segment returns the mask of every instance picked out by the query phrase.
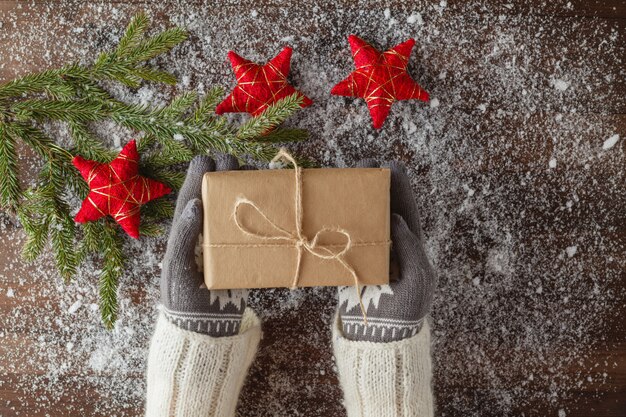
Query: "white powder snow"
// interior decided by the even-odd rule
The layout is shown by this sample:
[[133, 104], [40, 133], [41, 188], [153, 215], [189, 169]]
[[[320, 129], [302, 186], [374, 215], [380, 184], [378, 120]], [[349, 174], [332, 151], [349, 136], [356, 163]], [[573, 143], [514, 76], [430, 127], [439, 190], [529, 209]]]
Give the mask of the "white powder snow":
[[617, 134], [614, 134], [606, 140], [605, 141], [603, 144], [602, 149], [605, 150], [611, 149], [611, 148], [615, 146], [615, 143], [616, 145], [620, 138], [621, 137]]
[[559, 91], [563, 91], [567, 90], [570, 86], [571, 82], [561, 79], [552, 79], [551, 82], [551, 86], [552, 84], [553, 88]]
[[75, 302], [69, 307], [68, 312], [70, 314], [74, 314], [82, 305], [82, 301], [78, 300]]
[[552, 169], [556, 168], [557, 164], [557, 160], [555, 158], [551, 158], [548, 165], [550, 166], [548, 167]]
[[[412, 3], [401, 3], [385, 13], [380, 8], [310, 7], [304, 2], [296, 8], [268, 7], [260, 12], [241, 6], [215, 11], [196, 2], [162, 1], [146, 6], [160, 30], [177, 23], [190, 29], [192, 40], [156, 62], [199, 91], [218, 83], [230, 89], [235, 80], [225, 54], [230, 48], [260, 62], [275, 55], [285, 41], [295, 47], [290, 81], [316, 102], [286, 123], [310, 130], [311, 138], [293, 148], [323, 165], [351, 166], [361, 157], [404, 160], [421, 209], [427, 248], [440, 277], [433, 308], [433, 351], [437, 396], [447, 400], [439, 406], [446, 415], [516, 415], [519, 404], [537, 404], [549, 408], [548, 416], [575, 403], [579, 390], [594, 390], [586, 375], [611, 380], [615, 365], [602, 363], [579, 377], [566, 371], [592, 357], [594, 348], [602, 345], [608, 312], [621, 305], [621, 295], [611, 292], [620, 277], [581, 254], [570, 256], [562, 240], [566, 233], [594, 259], [619, 253], [621, 246], [589, 224], [607, 225], [615, 207], [603, 203], [612, 200], [623, 205], [623, 157], [614, 149], [601, 164], [597, 154], [599, 140], [615, 137], [617, 127], [602, 115], [622, 106], [615, 81], [620, 74], [607, 70], [624, 45], [624, 34], [595, 18], [559, 20], [559, 26], [545, 13], [516, 14], [515, 5], [505, 5], [494, 14], [487, 2], [437, 2], [418, 8]], [[39, 415], [60, 407], [57, 400], [85, 390], [100, 398], [97, 415], [137, 415], [143, 401], [146, 352], [157, 312], [159, 271], [166, 237], [125, 242], [129, 259], [128, 272], [120, 282], [120, 320], [113, 332], [102, 329], [97, 308], [99, 261], [90, 258], [69, 285], [56, 275], [49, 255], [27, 268], [16, 253], [10, 265], [0, 263], [0, 273], [20, 295], [3, 336], [32, 331], [38, 344], [27, 352], [9, 351], [6, 371], [17, 375], [16, 364], [36, 364], [38, 374], [13, 381], [19, 394], [15, 401], [30, 402]], [[263, 345], [251, 372], [254, 381], [272, 380], [270, 388], [245, 387], [240, 406], [243, 415], [342, 415], [340, 402], [312, 400], [342, 397], [337, 387], [328, 382], [335, 366], [329, 348], [329, 326], [334, 310], [335, 288], [317, 288], [292, 291], [276, 289], [251, 292], [250, 303], [263, 317], [266, 341], [289, 337], [289, 345]], [[33, 1], [31, 25], [1, 11], [7, 42], [0, 50], [0, 75], [77, 60], [90, 61], [98, 51], [112, 47], [135, 7], [121, 2], [109, 8], [95, 2], [81, 2], [79, 18], [72, 3]], [[354, 69], [345, 35], [354, 31], [384, 50], [411, 36], [417, 40], [408, 71], [440, 104], [395, 103], [382, 130], [374, 130], [364, 101], [330, 96], [327, 90]], [[117, 96], [132, 103], [160, 104], [170, 101], [172, 90], [150, 83], [138, 90], [114, 87]], [[594, 56], [594, 60], [553, 57], [559, 75], [546, 84], [535, 64], [546, 61], [546, 44], [568, 47], [568, 57]], [[13, 218], [0, 212], [0, 244], [18, 249], [24, 240]], [[133, 134], [105, 122], [95, 127], [96, 133], [117, 148]], [[68, 310], [78, 299], [85, 305], [73, 314], [32, 316], [31, 305], [43, 302], [49, 311]], [[74, 25], [86, 28], [79, 36], [63, 38], [63, 42], [50, 42], [50, 33], [69, 32]], [[612, 199], [597, 199], [593, 179], [600, 168], [612, 174], [603, 177], [601, 192]], [[482, 386], [479, 396], [458, 388], [460, 378], [472, 386]], [[492, 353], [501, 343], [508, 353], [506, 365]], [[545, 171], [547, 159], [558, 161], [558, 170]], [[293, 353], [316, 351], [316, 367], [308, 356]], [[531, 371], [533, 387], [520, 384]], [[65, 415], [86, 415], [80, 410], [68, 410]], [[37, 402], [25, 393], [37, 391]], [[37, 284], [37, 291], [21, 291]], [[302, 401], [303, 385], [308, 399]]]
[[577, 253], [578, 247], [577, 245], [573, 245], [566, 248], [566, 252], [568, 257], [571, 258]]
[[8, 298], [13, 298], [15, 295], [14, 290], [12, 288], [8, 288], [6, 294]]
[[407, 23], [412, 24], [414, 24], [423, 25], [424, 23], [421, 13], [414, 13], [407, 17]]

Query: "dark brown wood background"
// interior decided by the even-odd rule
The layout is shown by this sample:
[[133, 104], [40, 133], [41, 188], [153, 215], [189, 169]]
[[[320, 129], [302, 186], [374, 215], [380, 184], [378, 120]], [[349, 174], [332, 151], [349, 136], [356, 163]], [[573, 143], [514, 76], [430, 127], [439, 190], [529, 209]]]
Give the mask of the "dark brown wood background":
[[[441, 187], [441, 161], [428, 162], [423, 153], [390, 134], [375, 136], [390, 145], [351, 147], [350, 135], [379, 135], [363, 123], [363, 133], [337, 130], [338, 150], [347, 165], [364, 156], [405, 161], [422, 201], [425, 233], [436, 242], [438, 230], [448, 230], [448, 245], [440, 245], [437, 259], [440, 281], [433, 313], [436, 411], [440, 416], [626, 416], [626, 347], [624, 290], [626, 261], [626, 235], [624, 157], [626, 129], [626, 2], [609, 0], [558, 2], [528, 0], [465, 2], [450, 0], [438, 22], [455, 21], [468, 33], [467, 44], [455, 45], [443, 38], [436, 47], [422, 47], [413, 55], [428, 54], [428, 64], [412, 57], [411, 72], [439, 98], [451, 91], [463, 98], [463, 106], [441, 107], [452, 121], [439, 127], [433, 140], [451, 148], [445, 163], [450, 172], [479, 190], [487, 177], [493, 194], [482, 198], [486, 219], [454, 214], [464, 199]], [[135, 255], [134, 270], [121, 284], [122, 311], [119, 331], [110, 336], [98, 326], [97, 312], [88, 312], [97, 292], [92, 273], [97, 266], [90, 265], [67, 288], [54, 276], [50, 257], [26, 266], [18, 257], [24, 234], [8, 213], [0, 224], [0, 416], [141, 415], [144, 361], [158, 293], [158, 258], [162, 255], [163, 239], [129, 245], [128, 250]], [[361, 1], [291, 2], [264, 0], [245, 5], [234, 2], [155, 2], [131, 0], [111, 2], [0, 2], [0, 83], [22, 74], [79, 59], [91, 59], [99, 49], [113, 45], [111, 32], [118, 34], [133, 13], [147, 9], [160, 27], [175, 25], [169, 17], [206, 13], [214, 17], [206, 23], [222, 36], [207, 40], [207, 31], [191, 27], [191, 40], [164, 63], [170, 70], [191, 75], [191, 82], [230, 84], [232, 75], [224, 59], [226, 49], [237, 48], [269, 58], [277, 50], [278, 40], [268, 39], [264, 24], [309, 39], [299, 45], [298, 55], [337, 55], [327, 88], [348, 72], [351, 64], [345, 39], [361, 16], [356, 11], [382, 15], [384, 7], [402, 17], [420, 9], [427, 20], [440, 1], [370, 3]], [[344, 416], [329, 346], [328, 324], [334, 311], [333, 289], [303, 290], [296, 297], [283, 290], [252, 293], [251, 303], [263, 316], [265, 338], [241, 398], [240, 416]], [[554, 71], [555, 57], [566, 55], [573, 68], [579, 63], [594, 89], [581, 88], [559, 99], [547, 83], [528, 89], [536, 97], [533, 105], [525, 105], [525, 88], [498, 86], [490, 69], [471, 52], [492, 47], [494, 26], [502, 16], [517, 26], [516, 52], [521, 60], [531, 56], [533, 70], [544, 79]], [[506, 226], [516, 242], [514, 271], [520, 285], [497, 286], [500, 276], [486, 267], [494, 237], [482, 230], [489, 221]], [[585, 145], [597, 150], [612, 133], [622, 137], [601, 165], [584, 166], [593, 149], [547, 173], [547, 161], [557, 145], [550, 140], [553, 127], [562, 142], [572, 142], [572, 152], [581, 152]], [[326, 141], [316, 129], [325, 122], [318, 115], [297, 117], [293, 123], [311, 129], [312, 139], [299, 150], [324, 163]], [[384, 47], [401, 40], [384, 36], [384, 25], [369, 16], [358, 27]], [[106, 344], [114, 354], [94, 370], [86, 351]], [[588, 276], [588, 281], [573, 278], [569, 306], [554, 307], [567, 276]], [[483, 101], [481, 91], [502, 88], [501, 94], [492, 94], [486, 116], [478, 120], [473, 112]], [[446, 134], [464, 122], [469, 136], [462, 144], [445, 142]], [[363, 104], [345, 100], [345, 106], [333, 109], [348, 118], [366, 110]], [[577, 238], [583, 242], [573, 262], [566, 263], [558, 256]], [[577, 211], [563, 211], [562, 204], [572, 194], [565, 185], [575, 181]], [[576, 333], [559, 330], [559, 324], [592, 315]], [[263, 17], [262, 24], [238, 25], [233, 16], [249, 16], [254, 9]], [[294, 67], [294, 84], [306, 87], [306, 77], [319, 76]], [[598, 301], [584, 292], [599, 282], [605, 297]], [[76, 296], [85, 304], [75, 316], [66, 313]], [[534, 40], [539, 31], [555, 30], [565, 35]], [[554, 127], [557, 114], [569, 124], [568, 129]], [[387, 122], [388, 131], [402, 126], [399, 117]], [[31, 157], [25, 152], [22, 165], [33, 172]], [[234, 46], [224, 33], [238, 33]], [[608, 53], [601, 46], [608, 38], [613, 46]], [[286, 301], [294, 305], [291, 311], [277, 307]], [[392, 109], [406, 116], [409, 106]], [[440, 228], [448, 215], [453, 226]], [[143, 256], [146, 246], [157, 259]], [[484, 287], [470, 285], [477, 276]], [[449, 75], [444, 79], [438, 76], [444, 67]], [[534, 288], [541, 282], [543, 299]], [[491, 109], [504, 109], [504, 119]], [[113, 350], [117, 338], [126, 342]], [[597, 53], [590, 54], [590, 45], [597, 45]], [[447, 64], [464, 60], [463, 67]], [[464, 278], [466, 266], [473, 274]], [[579, 31], [566, 30], [574, 23]]]

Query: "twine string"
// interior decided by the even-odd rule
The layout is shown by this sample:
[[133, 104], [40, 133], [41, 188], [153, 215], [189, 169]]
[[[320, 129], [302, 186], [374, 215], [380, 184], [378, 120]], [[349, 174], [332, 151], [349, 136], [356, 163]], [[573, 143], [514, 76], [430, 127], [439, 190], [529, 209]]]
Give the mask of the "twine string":
[[[364, 323], [367, 324], [367, 315], [362, 299], [359, 277], [353, 267], [344, 259], [344, 255], [352, 248], [353, 244], [352, 238], [348, 231], [339, 227], [324, 227], [317, 232], [311, 241], [303, 233], [302, 182], [302, 169], [298, 165], [296, 160], [282, 147], [271, 163], [281, 160], [291, 163], [294, 167], [295, 191], [294, 201], [296, 226], [295, 232], [291, 232], [279, 226], [273, 221], [252, 201], [244, 197], [239, 197], [236, 201], [233, 211], [233, 217], [238, 228], [245, 234], [257, 238], [270, 241], [285, 241], [293, 244], [297, 251], [295, 271], [291, 286], [292, 289], [297, 287], [300, 278], [303, 255], [305, 251], [321, 259], [337, 261], [346, 269], [353, 278]], [[255, 210], [276, 233], [268, 234], [252, 230], [242, 223], [239, 216], [242, 206], [248, 206]], [[343, 235], [346, 239], [345, 245], [333, 245], [325, 246], [319, 243], [320, 237], [328, 233], [335, 233]], [[338, 246], [338, 250], [333, 251], [329, 248]]]

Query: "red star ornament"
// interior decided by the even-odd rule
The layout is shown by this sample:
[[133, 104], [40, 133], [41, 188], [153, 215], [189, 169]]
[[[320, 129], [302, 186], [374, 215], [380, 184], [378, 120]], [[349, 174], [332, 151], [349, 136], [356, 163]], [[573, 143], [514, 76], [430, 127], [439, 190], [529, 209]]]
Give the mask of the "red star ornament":
[[232, 92], [215, 108], [218, 115], [230, 112], [245, 112], [255, 116], [261, 114], [265, 109], [279, 100], [297, 93], [303, 100], [301, 107], [306, 107], [312, 104], [312, 100], [305, 96], [288, 83], [287, 79], [290, 69], [290, 61], [293, 50], [289, 47], [285, 47], [280, 53], [264, 65], [260, 65], [241, 57], [233, 51], [229, 51], [228, 56], [237, 79], [237, 83]]
[[139, 156], [134, 139], [133, 140], [126, 145], [115, 159], [108, 164], [104, 164], [77, 156], [73, 159], [73, 163], [89, 186], [90, 190], [74, 220], [81, 223], [97, 220], [103, 216], [111, 215], [127, 234], [134, 238], [139, 238], [140, 210], [141, 205], [171, 192], [171, 189], [162, 183], [139, 175]]
[[340, 96], [359, 97], [366, 101], [373, 121], [373, 126], [377, 129], [381, 128], [394, 102], [399, 100], [418, 99], [424, 101], [429, 101], [429, 94], [415, 82], [407, 72], [407, 67], [410, 54], [415, 43], [414, 39], [407, 40], [382, 53], [360, 38], [351, 34], [348, 39], [350, 44], [356, 69], [345, 79], [332, 88], [331, 94]]

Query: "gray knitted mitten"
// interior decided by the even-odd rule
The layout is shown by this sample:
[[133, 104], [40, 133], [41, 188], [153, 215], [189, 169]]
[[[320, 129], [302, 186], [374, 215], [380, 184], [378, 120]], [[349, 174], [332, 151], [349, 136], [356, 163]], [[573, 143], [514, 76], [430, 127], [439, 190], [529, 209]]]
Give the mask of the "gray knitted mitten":
[[237, 160], [231, 156], [220, 155], [217, 159], [217, 163], [207, 156], [195, 157], [190, 164], [185, 181], [179, 193], [171, 231], [163, 264], [160, 287], [163, 310], [168, 320], [184, 329], [217, 337], [230, 336], [238, 333], [247, 300], [247, 290], [217, 290], [209, 291], [204, 285], [203, 274], [199, 271], [195, 257], [195, 252], [203, 222], [203, 214], [201, 196], [201, 186], [204, 173], [208, 171], [223, 170], [252, 169], [248, 167], [239, 167]]
[[[422, 232], [419, 220], [419, 213], [404, 165], [393, 161], [389, 167], [391, 171], [391, 220], [392, 244], [390, 285], [365, 286], [362, 290], [362, 299], [367, 312], [367, 326], [363, 321], [356, 289], [352, 287], [339, 287], [338, 312], [345, 337], [352, 340], [360, 340], [376, 342], [389, 342], [403, 339], [413, 336], [420, 330], [422, 322], [430, 309], [436, 282], [435, 273], [425, 253]], [[371, 160], [360, 161], [358, 167], [377, 167], [376, 162]]]

